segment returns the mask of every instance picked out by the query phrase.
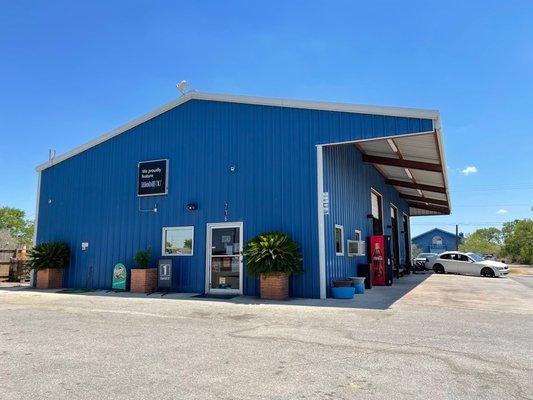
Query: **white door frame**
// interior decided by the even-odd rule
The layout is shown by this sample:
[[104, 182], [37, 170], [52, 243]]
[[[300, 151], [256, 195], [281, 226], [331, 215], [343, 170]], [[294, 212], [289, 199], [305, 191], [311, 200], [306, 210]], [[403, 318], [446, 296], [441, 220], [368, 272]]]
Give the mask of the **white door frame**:
[[[221, 223], [207, 223], [206, 236], [206, 268], [205, 289], [205, 293], [218, 294], [243, 294], [243, 265], [242, 252], [244, 244], [243, 243], [243, 222], [223, 222]], [[240, 253], [239, 260], [239, 289], [215, 289], [211, 288], [211, 252], [212, 248], [211, 237], [212, 239], [211, 233], [213, 228], [239, 228]]]

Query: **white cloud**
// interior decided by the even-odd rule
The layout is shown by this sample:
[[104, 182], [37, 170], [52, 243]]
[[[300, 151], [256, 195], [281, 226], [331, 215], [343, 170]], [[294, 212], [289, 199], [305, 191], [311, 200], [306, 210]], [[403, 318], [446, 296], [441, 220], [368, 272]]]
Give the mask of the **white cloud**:
[[464, 175], [468, 175], [473, 173], [477, 173], [478, 171], [477, 167], [473, 166], [468, 166], [461, 170], [461, 171]]
[[498, 214], [504, 214], [508, 213], [508, 210], [502, 208], [500, 209], [495, 213]]

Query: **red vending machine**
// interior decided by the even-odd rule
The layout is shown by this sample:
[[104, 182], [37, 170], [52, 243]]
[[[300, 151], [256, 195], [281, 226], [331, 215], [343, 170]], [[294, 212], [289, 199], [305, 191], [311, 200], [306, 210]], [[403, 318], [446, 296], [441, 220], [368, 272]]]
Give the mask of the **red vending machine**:
[[391, 239], [390, 236], [378, 235], [370, 236], [370, 250], [369, 254], [370, 258], [370, 263], [373, 274], [372, 284], [377, 286], [392, 285], [393, 272], [392, 269], [392, 261], [390, 251], [390, 244]]

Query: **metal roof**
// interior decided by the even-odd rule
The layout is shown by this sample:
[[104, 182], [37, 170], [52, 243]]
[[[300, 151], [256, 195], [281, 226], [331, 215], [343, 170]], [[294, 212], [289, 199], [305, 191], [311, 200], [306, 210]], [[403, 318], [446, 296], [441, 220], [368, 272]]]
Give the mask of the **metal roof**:
[[451, 214], [451, 205], [447, 180], [446, 164], [444, 158], [442, 139], [439, 128], [433, 131], [401, 136], [355, 142], [356, 147], [363, 153], [363, 161], [373, 164], [385, 179], [387, 183], [393, 185], [400, 194], [409, 204], [411, 216]]
[[439, 119], [439, 113], [435, 110], [381, 106], [377, 106], [327, 102], [308, 101], [233, 95], [204, 93], [192, 91], [175, 100], [156, 109], [111, 131], [104, 134], [89, 142], [56, 157], [51, 161], [38, 165], [36, 170], [41, 171], [78, 154], [127, 131], [132, 128], [160, 115], [190, 100], [203, 100], [247, 104], [282, 107], [353, 113], [429, 119], [436, 121]]
[[191, 100], [201, 100], [280, 107], [363, 114], [429, 119], [433, 121], [433, 131], [360, 141], [355, 144], [364, 155], [364, 161], [372, 163], [385, 178], [387, 183], [393, 185], [409, 203], [412, 216], [450, 214], [451, 207], [443, 148], [439, 112], [435, 110], [325, 102], [297, 100], [204, 93], [193, 91], [151, 112], [98, 137], [87, 143], [56, 157], [52, 160], [37, 166], [39, 172], [100, 144], [172, 109]]

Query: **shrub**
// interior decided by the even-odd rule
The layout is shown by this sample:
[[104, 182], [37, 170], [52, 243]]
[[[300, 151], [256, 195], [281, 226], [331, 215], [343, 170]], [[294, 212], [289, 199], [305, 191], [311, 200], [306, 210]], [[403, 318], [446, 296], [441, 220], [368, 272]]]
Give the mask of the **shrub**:
[[28, 261], [27, 263], [30, 268], [37, 270], [49, 268], [66, 268], [70, 262], [70, 250], [68, 244], [61, 242], [52, 242], [50, 243], [42, 243], [35, 246], [33, 248], [29, 253]]
[[151, 254], [149, 250], [140, 250], [135, 254], [134, 259], [135, 262], [138, 267], [143, 269], [148, 268], [149, 263], [151, 256]]
[[257, 236], [249, 241], [246, 245], [243, 254], [249, 273], [253, 275], [270, 275], [278, 273], [286, 273], [289, 275], [302, 272], [301, 265], [302, 257], [298, 247], [298, 243], [284, 233], [278, 232], [269, 232]]

